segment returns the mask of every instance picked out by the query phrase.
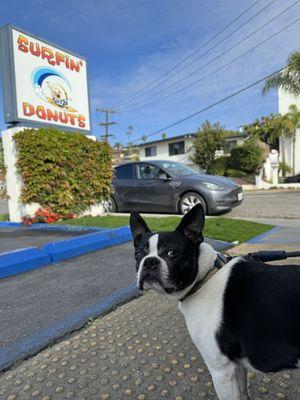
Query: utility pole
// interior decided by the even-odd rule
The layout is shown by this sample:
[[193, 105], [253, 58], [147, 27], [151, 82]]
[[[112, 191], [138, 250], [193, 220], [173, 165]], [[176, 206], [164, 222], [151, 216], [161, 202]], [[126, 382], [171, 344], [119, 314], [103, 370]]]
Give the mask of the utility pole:
[[105, 122], [99, 123], [98, 122], [98, 126], [104, 126], [105, 128], [105, 134], [100, 136], [104, 139], [104, 140], [107, 144], [108, 143], [109, 137], [113, 137], [114, 136], [113, 134], [109, 134], [109, 126], [112, 125], [117, 124], [117, 122], [109, 121], [109, 115], [111, 114], [115, 114], [120, 113], [116, 111], [111, 109], [104, 108], [102, 109], [96, 109], [97, 112], [101, 113], [105, 113]]

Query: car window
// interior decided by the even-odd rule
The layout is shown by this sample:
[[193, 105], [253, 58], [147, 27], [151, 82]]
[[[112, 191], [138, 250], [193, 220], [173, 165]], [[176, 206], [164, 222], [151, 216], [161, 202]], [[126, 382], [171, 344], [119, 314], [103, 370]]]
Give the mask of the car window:
[[137, 178], [140, 179], [166, 179], [167, 177], [166, 173], [159, 168], [153, 165], [149, 164], [137, 164]]
[[132, 179], [133, 177], [133, 165], [131, 164], [125, 164], [127, 165], [120, 166], [116, 168], [116, 175], [117, 179]]
[[164, 161], [166, 162], [161, 162], [161, 165], [167, 170], [168, 170], [178, 176], [185, 176], [190, 175], [197, 174], [197, 172], [191, 168], [185, 165], [178, 162], [172, 162]]

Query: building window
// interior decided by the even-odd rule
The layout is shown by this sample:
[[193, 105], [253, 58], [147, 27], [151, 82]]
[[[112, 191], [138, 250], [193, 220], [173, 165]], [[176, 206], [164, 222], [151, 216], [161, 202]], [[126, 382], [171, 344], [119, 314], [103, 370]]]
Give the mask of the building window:
[[157, 150], [156, 146], [152, 146], [150, 147], [146, 147], [145, 150], [145, 156], [148, 157], [152, 157], [157, 155]]
[[181, 142], [170, 143], [169, 146], [169, 154], [170, 156], [184, 154], [185, 152], [185, 148], [184, 141], [179, 141]]
[[225, 142], [224, 147], [224, 154], [230, 154], [232, 149], [236, 147], [237, 145], [237, 141], [235, 140], [229, 140]]

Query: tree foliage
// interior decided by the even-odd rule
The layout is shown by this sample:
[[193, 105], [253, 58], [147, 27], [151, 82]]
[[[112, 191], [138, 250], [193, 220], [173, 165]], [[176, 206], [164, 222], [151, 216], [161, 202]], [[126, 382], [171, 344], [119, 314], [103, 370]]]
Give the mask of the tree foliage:
[[279, 138], [282, 132], [278, 123], [278, 119], [279, 115], [275, 114], [271, 114], [268, 116], [264, 116], [259, 119], [256, 119], [253, 123], [249, 124], [243, 126], [244, 132], [249, 136], [253, 138], [258, 139], [270, 145], [274, 148], [278, 149]]
[[267, 79], [263, 88], [263, 94], [272, 89], [277, 89], [279, 88], [283, 90], [296, 96], [300, 94], [300, 51], [295, 51], [290, 54], [288, 59], [288, 63], [286, 68], [281, 72]]
[[92, 141], [80, 133], [67, 133], [51, 128], [42, 128], [38, 129], [28, 129], [16, 133], [14, 137], [18, 152], [18, 158], [17, 167], [24, 184], [22, 188], [21, 198], [24, 203], [37, 202], [43, 207], [50, 207], [53, 211], [63, 215], [71, 213], [78, 213], [108, 197], [112, 190], [111, 183], [113, 174], [111, 160], [111, 151], [109, 146], [105, 143]]
[[247, 140], [244, 144], [235, 148], [231, 152], [229, 163], [229, 168], [242, 171], [246, 173], [253, 173], [257, 171], [262, 165], [265, 159], [264, 154], [264, 150], [253, 140]]
[[207, 173], [214, 175], [226, 176], [225, 175], [228, 168], [229, 162], [229, 157], [227, 156], [221, 156], [219, 157], [214, 159], [210, 164], [207, 170]]
[[222, 127], [219, 122], [212, 124], [208, 121], [205, 121], [198, 130], [193, 140], [193, 154], [190, 159], [197, 165], [198, 165], [203, 169], [207, 170], [213, 161], [215, 157], [215, 151], [223, 149], [226, 137], [230, 134]]

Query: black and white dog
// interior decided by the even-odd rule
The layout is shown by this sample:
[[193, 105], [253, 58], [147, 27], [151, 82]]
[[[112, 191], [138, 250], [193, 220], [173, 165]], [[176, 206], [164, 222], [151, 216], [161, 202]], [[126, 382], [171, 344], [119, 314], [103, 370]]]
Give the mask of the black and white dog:
[[153, 289], [166, 294], [179, 301], [179, 308], [183, 314], [191, 337], [204, 359], [211, 373], [215, 389], [220, 400], [234, 400], [249, 399], [247, 384], [247, 369], [265, 372], [271, 372], [300, 367], [300, 265], [280, 266], [270, 265], [247, 258], [237, 257], [228, 262], [201, 287], [197, 290], [200, 281], [213, 269], [218, 255], [211, 246], [203, 242], [203, 230], [205, 217], [201, 206], [197, 205], [183, 217], [175, 232], [152, 233], [140, 215], [135, 212], [131, 214], [130, 223], [134, 240], [137, 275], [137, 282], [140, 289]]

